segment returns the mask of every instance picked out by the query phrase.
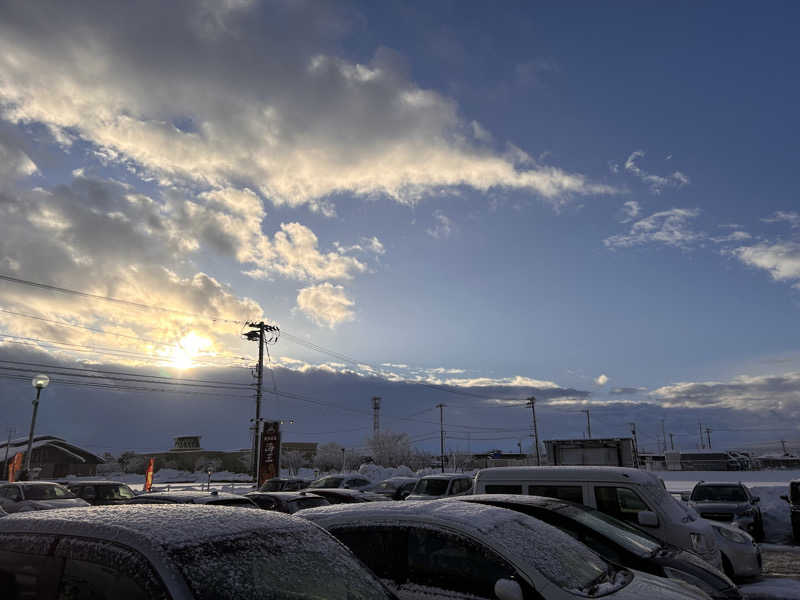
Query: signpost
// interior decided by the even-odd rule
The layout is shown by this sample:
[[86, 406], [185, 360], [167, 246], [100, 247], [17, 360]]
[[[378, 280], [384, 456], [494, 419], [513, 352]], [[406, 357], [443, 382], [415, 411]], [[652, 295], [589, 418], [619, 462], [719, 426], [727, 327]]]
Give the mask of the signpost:
[[280, 472], [280, 448], [281, 438], [279, 421], [265, 421], [260, 447], [258, 488], [260, 488], [264, 483], [268, 479], [279, 476]]

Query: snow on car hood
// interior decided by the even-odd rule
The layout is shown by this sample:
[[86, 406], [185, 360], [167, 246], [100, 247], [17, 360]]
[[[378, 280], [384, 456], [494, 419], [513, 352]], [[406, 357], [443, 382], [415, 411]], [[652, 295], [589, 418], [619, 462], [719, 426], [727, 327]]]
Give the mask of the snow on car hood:
[[633, 571], [635, 575], [632, 582], [608, 598], [615, 600], [640, 600], [644, 598], [656, 598], [660, 600], [709, 600], [709, 596], [699, 589], [680, 580], [663, 578], [637, 571]]

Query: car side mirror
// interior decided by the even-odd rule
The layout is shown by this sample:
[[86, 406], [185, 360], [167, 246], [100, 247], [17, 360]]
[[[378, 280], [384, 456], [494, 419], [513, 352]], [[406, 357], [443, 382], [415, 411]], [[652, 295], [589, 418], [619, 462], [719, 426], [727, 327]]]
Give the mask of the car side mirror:
[[689, 492], [681, 492], [680, 496], [682, 501], [687, 502], [690, 500], [690, 496], [691, 496]]
[[503, 578], [496, 581], [494, 588], [494, 594], [498, 600], [524, 600], [523, 590], [518, 582], [510, 579]]
[[752, 502], [755, 504], [760, 502], [760, 497], [758, 496], [756, 496], [752, 498]]
[[787, 495], [782, 495], [779, 497], [788, 503], [790, 503], [790, 501]]
[[649, 511], [639, 511], [637, 515], [638, 524], [643, 526], [650, 527], [659, 527], [659, 521], [658, 517], [655, 512]]

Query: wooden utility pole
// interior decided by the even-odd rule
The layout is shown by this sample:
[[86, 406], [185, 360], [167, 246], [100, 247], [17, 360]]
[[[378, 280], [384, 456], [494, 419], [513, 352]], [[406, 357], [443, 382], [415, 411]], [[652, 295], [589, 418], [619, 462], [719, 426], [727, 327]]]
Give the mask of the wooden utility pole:
[[[258, 358], [258, 363], [256, 369], [256, 378], [257, 382], [256, 393], [256, 408], [255, 417], [252, 428], [253, 432], [252, 453], [253, 458], [251, 466], [251, 471], [257, 486], [259, 481], [260, 457], [261, 412], [262, 394], [264, 348], [266, 341], [266, 335], [267, 331], [275, 336], [271, 340], [276, 342], [279, 331], [278, 327], [266, 324], [262, 321], [260, 322], [248, 322], [247, 325], [254, 328], [243, 335], [250, 341], [257, 341], [259, 345]], [[278, 467], [278, 476], [280, 473], [280, 467]], [[280, 454], [279, 448], [277, 453]]]
[[443, 409], [447, 406], [441, 403], [435, 406], [440, 409], [440, 451], [441, 471], [443, 474], [445, 470], [444, 463], [444, 446], [445, 434], [443, 426]]
[[590, 414], [590, 410], [588, 409], [584, 409], [580, 412], [584, 412], [586, 413], [587, 421], [587, 438], [591, 440], [591, 429]]

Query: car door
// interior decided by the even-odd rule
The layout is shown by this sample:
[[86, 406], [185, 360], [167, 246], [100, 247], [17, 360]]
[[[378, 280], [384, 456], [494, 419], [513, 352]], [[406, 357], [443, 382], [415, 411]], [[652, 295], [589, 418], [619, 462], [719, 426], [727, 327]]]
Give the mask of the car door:
[[50, 550], [55, 544], [55, 536], [36, 534], [8, 534], [0, 534], [0, 598], [18, 600], [36, 600], [40, 598], [54, 598], [60, 569], [60, 562], [51, 555]]

